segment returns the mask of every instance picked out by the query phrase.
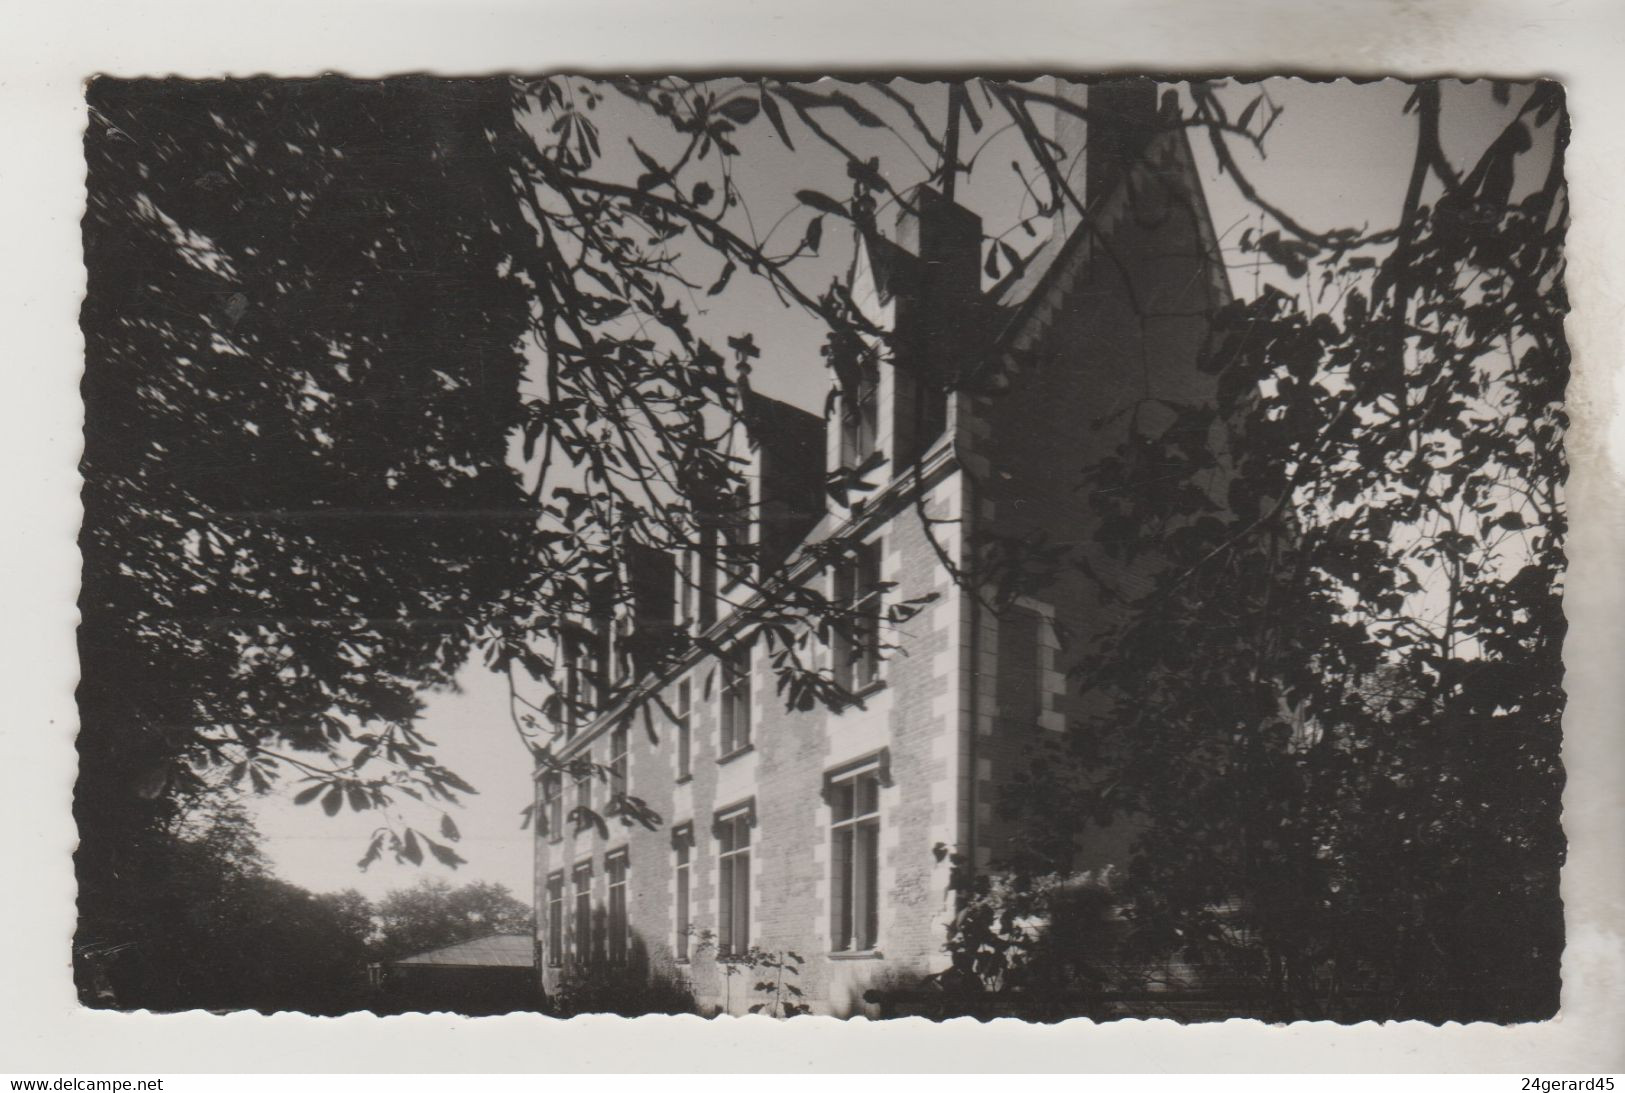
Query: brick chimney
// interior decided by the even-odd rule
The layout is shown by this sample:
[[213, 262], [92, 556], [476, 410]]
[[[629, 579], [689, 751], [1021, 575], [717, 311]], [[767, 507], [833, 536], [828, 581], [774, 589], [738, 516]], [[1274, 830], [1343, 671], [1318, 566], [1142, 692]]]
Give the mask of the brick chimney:
[[979, 286], [980, 219], [975, 213], [951, 201], [929, 185], [921, 184], [905, 195], [897, 214], [895, 237], [896, 245], [933, 269], [930, 274], [951, 291], [976, 292]]
[[967, 368], [973, 366], [978, 325], [981, 321], [981, 218], [922, 183], [905, 195], [896, 218], [895, 246], [911, 258], [903, 284], [898, 285], [895, 339], [898, 369], [896, 394], [892, 401], [896, 465], [905, 466], [941, 433], [945, 417], [945, 388], [958, 382]]
[[[1124, 79], [1083, 83], [1055, 78], [1053, 94], [1088, 111], [1087, 120], [1057, 107], [1053, 135], [1059, 147], [1059, 165], [1073, 193], [1090, 208], [1116, 186], [1133, 162], [1140, 156], [1155, 132], [1158, 115], [1158, 89], [1151, 78], [1139, 77]], [[1063, 236], [1070, 233], [1078, 223], [1077, 209], [1068, 200], [1055, 220], [1055, 231]]]

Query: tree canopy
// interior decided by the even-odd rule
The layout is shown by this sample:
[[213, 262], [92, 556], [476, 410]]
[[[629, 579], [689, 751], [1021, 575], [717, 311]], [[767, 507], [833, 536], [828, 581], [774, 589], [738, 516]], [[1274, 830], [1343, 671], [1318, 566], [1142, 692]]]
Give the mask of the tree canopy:
[[[166, 1012], [186, 1009], [284, 1011], [331, 1016], [368, 1008], [391, 1009], [394, 1000], [379, 992], [367, 966], [496, 933], [531, 934], [532, 910], [501, 885], [475, 881], [458, 887], [429, 878], [373, 901], [354, 889], [318, 894], [276, 877], [263, 851], [261, 839], [241, 802], [221, 793], [200, 798], [147, 852], [163, 855], [165, 878], [120, 889], [125, 901], [116, 924], [127, 932], [114, 942], [82, 944], [75, 956], [86, 1002]], [[467, 1000], [448, 995], [448, 1007]]]
[[187, 1009], [283, 1011], [337, 1015], [367, 1006], [367, 969], [375, 927], [371, 903], [354, 890], [318, 895], [273, 876], [250, 820], [240, 804], [210, 796], [178, 819], [163, 842], [150, 841], [142, 849], [166, 869], [161, 883], [151, 876], [118, 888], [123, 902], [116, 918], [100, 920], [101, 937], [81, 940], [74, 959], [84, 1002], [168, 1012]]
[[[525, 565], [532, 520], [507, 455], [509, 432], [519, 424], [525, 290], [503, 267], [516, 218], [507, 177], [487, 135], [512, 131], [508, 88], [500, 81], [460, 83], [457, 94], [433, 94], [422, 80], [363, 85], [340, 81], [98, 81], [89, 86], [86, 339], [80, 774], [76, 789], [82, 945], [127, 941], [129, 889], [165, 883], [166, 830], [197, 796], [229, 783], [262, 790], [280, 775], [324, 774], [312, 784], [326, 810], [379, 808], [400, 793], [447, 803], [471, 787], [437, 762], [412, 725], [422, 687], [445, 686]], [[404, 829], [392, 833], [400, 853], [456, 860], [453, 849]]]
[[[1281, 1016], [1526, 1020], [1555, 1013], [1562, 941], [1561, 721], [1565, 338], [1561, 93], [1538, 85], [1474, 162], [1453, 166], [1438, 149], [1441, 105], [1436, 86], [1415, 89], [1416, 166], [1398, 221], [1375, 252], [1333, 236], [1300, 235], [1294, 260], [1317, 291], [1305, 299], [1271, 288], [1218, 314], [1204, 368], [1217, 377], [1217, 402], [1180, 406], [1165, 432], [1136, 438], [1086, 475], [1100, 549], [1155, 562], [1149, 589], [1107, 588], [1126, 620], [1079, 656], [1074, 677], [1097, 704], [1060, 756], [1047, 757], [1008, 802], [1030, 837], [1010, 858], [1028, 876], [1063, 870], [1078, 836], [1103, 823], [1129, 823], [1138, 834], [1117, 889], [1129, 908], [1129, 952], [1178, 955], [1198, 966], [1241, 977]], [[1253, 245], [1285, 247], [1279, 234]]]
[[425, 878], [410, 888], [392, 891], [378, 902], [376, 912], [380, 937], [376, 951], [385, 959], [406, 956], [498, 933], [531, 935], [534, 931], [532, 907], [514, 897], [504, 885], [476, 881], [454, 888], [445, 881]]

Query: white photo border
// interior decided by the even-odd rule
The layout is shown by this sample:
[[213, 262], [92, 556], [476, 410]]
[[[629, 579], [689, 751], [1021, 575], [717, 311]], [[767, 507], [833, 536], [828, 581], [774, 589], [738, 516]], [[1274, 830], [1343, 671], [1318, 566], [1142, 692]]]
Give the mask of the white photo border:
[[[62, 0], [8, 6], [8, 40], [0, 43], [0, 208], [9, 222], [0, 269], [6, 373], [4, 578], [8, 585], [4, 654], [13, 702], [0, 726], [6, 964], [0, 988], [0, 1070], [21, 1074], [304, 1072], [777, 1071], [1325, 1071], [1617, 1072], [1625, 1069], [1625, 731], [1624, 643], [1625, 421], [1620, 415], [1625, 351], [1625, 205], [1617, 197], [1625, 169], [1623, 6], [1609, 0], [1441, 0], [1431, 3], [1150, 0], [908, 0], [823, 0], [791, 6], [763, 0], [600, 0], [593, 2], [310, 0], [150, 0], [134, 5]], [[78, 1008], [67, 967], [76, 892], [71, 869], [78, 498], [81, 259], [83, 80], [93, 74], [219, 76], [537, 71], [722, 73], [769, 70], [816, 74], [862, 70], [937, 77], [969, 72], [1367, 75], [1553, 77], [1567, 84], [1574, 133], [1567, 158], [1573, 214], [1569, 248], [1572, 341], [1568, 710], [1565, 726], [1568, 942], [1562, 1012], [1555, 1021], [1523, 1026], [1265, 1026], [1245, 1021], [1183, 1027], [1167, 1022], [1019, 1024], [733, 1020], [581, 1018], [565, 1024], [528, 1016], [469, 1020], [437, 1015], [337, 1018], [122, 1014]]]

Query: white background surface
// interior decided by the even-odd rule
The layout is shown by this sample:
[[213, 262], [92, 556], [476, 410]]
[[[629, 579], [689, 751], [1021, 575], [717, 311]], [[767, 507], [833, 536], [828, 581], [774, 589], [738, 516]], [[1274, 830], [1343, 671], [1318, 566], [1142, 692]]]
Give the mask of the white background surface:
[[[1625, 350], [1625, 120], [1625, 5], [1605, 0], [1318, 1], [1118, 0], [883, 3], [879, 0], [823, 0], [813, 3], [612, 0], [596, 3], [324, 0], [8, 3], [0, 11], [0, 300], [0, 445], [4, 445], [0, 681], [8, 698], [0, 724], [0, 1075], [217, 1072], [664, 1070], [1202, 1071], [1441, 1070], [1540, 1073], [1625, 1070], [1625, 655], [1621, 561], [1625, 554], [1625, 421], [1619, 412]], [[1567, 83], [1574, 132], [1568, 160], [1574, 219], [1570, 235], [1572, 520], [1565, 824], [1572, 845], [1564, 882], [1569, 934], [1562, 1016], [1539, 1026], [1456, 1028], [1141, 1024], [1055, 1026], [735, 1020], [588, 1018], [565, 1024], [535, 1018], [158, 1016], [78, 1010], [67, 968], [74, 896], [71, 862], [78, 500], [80, 342], [75, 317], [83, 287], [78, 226], [83, 200], [81, 80], [96, 72], [120, 75], [480, 74], [494, 71], [739, 72], [767, 67], [810, 75], [839, 70], [887, 74], [1160, 72], [1553, 76]]]

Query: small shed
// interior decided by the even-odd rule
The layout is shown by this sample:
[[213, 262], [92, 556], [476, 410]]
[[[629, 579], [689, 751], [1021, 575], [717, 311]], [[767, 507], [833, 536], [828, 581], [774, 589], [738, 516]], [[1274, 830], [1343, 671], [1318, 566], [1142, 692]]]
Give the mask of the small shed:
[[388, 1012], [422, 1012], [449, 1011], [467, 1015], [489, 1015], [539, 1009], [535, 940], [527, 934], [494, 934], [372, 965], [372, 978], [379, 997], [380, 1008]]

